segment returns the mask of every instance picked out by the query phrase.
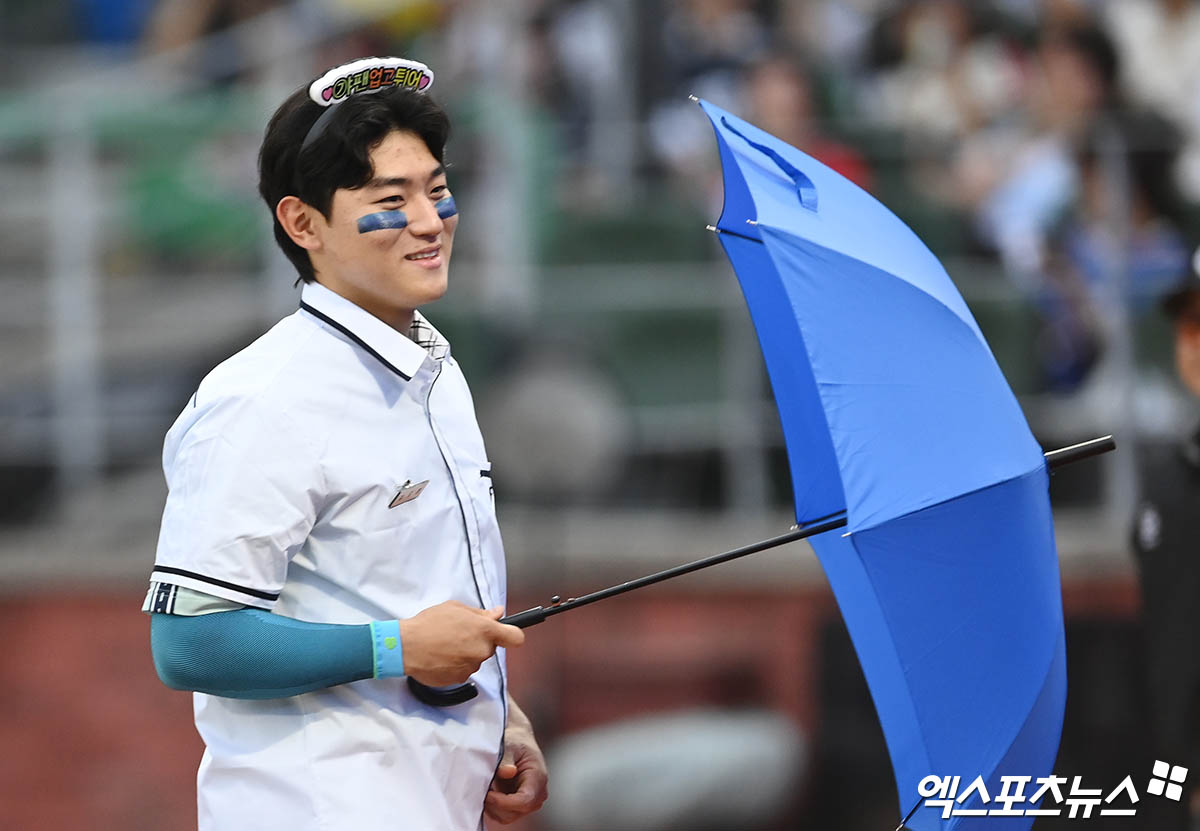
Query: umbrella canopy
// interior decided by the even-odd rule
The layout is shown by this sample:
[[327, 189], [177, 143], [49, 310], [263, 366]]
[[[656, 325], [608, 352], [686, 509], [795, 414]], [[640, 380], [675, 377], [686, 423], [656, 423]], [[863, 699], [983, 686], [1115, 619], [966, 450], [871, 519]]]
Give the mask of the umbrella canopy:
[[[812, 539], [856, 647], [892, 758], [902, 813], [919, 803], [918, 783], [927, 775], [962, 776], [962, 788], [981, 775], [991, 796], [1001, 793], [1001, 776], [1045, 776], [1053, 765], [1061, 732], [1066, 686], [1063, 619], [1045, 459], [978, 326], [939, 261], [899, 219], [866, 192], [805, 154], [706, 101], [699, 102], [715, 128], [724, 175], [725, 205], [716, 227], [742, 287], [764, 356], [782, 423], [792, 476], [797, 521], [803, 526], [845, 512], [848, 535], [825, 534]], [[908, 820], [911, 829], [981, 828], [996, 824], [986, 816], [941, 816], [941, 810], [925, 807]], [[955, 809], [982, 812], [992, 808], [975, 793]], [[1005, 828], [1029, 828], [1031, 818], [1006, 818]]]

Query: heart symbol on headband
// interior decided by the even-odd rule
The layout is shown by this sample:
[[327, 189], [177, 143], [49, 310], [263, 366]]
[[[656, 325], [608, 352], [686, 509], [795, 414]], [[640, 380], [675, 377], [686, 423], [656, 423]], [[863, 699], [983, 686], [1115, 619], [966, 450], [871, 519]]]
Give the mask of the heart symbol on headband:
[[428, 75], [422, 74], [417, 87], [418, 90], [424, 90], [426, 86], [430, 83], [430, 78]]
[[333, 88], [334, 87], [330, 86], [325, 88], [322, 92], [322, 98], [326, 101], [331, 100], [333, 93]]

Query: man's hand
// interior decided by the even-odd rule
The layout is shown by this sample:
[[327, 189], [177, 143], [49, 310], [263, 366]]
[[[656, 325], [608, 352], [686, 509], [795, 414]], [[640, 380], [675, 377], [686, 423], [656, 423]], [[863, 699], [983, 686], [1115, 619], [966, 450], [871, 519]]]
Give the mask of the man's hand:
[[482, 610], [454, 601], [448, 601], [423, 610], [414, 617], [399, 621], [405, 670], [405, 674], [428, 686], [445, 686], [464, 683], [493, 654], [498, 646], [510, 648], [520, 646], [524, 641], [524, 632], [520, 628], [497, 622], [504, 612], [502, 608]]
[[530, 722], [510, 697], [509, 702], [509, 722], [504, 734], [505, 752], [485, 799], [485, 810], [488, 817], [502, 824], [507, 824], [538, 810], [546, 800], [548, 775], [544, 758], [535, 740]]

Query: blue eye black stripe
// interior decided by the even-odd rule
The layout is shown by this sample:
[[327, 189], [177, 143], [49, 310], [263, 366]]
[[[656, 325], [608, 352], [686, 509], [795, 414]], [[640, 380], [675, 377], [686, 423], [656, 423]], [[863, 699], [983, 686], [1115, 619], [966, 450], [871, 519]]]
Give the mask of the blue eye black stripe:
[[357, 221], [357, 227], [360, 234], [381, 230], [395, 230], [402, 229], [408, 225], [408, 218], [402, 210], [391, 210], [374, 213], [361, 217]]
[[[405, 213], [398, 210], [382, 211], [361, 217], [356, 221], [359, 234], [382, 230], [397, 230], [405, 228], [409, 221]], [[437, 202], [435, 206], [440, 218], [447, 219], [457, 214], [457, 207], [453, 196], [448, 196]]]

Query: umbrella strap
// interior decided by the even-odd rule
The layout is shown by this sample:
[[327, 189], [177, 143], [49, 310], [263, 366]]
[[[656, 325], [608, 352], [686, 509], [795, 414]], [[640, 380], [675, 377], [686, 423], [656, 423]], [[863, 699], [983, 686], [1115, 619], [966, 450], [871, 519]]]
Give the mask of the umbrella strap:
[[754, 142], [731, 125], [728, 120], [722, 117], [722, 125], [728, 130], [741, 138], [753, 148], [767, 156], [792, 179], [796, 186], [799, 199], [801, 206], [815, 213], [817, 212], [817, 191], [811, 179], [789, 162], [778, 152], [766, 145]]

